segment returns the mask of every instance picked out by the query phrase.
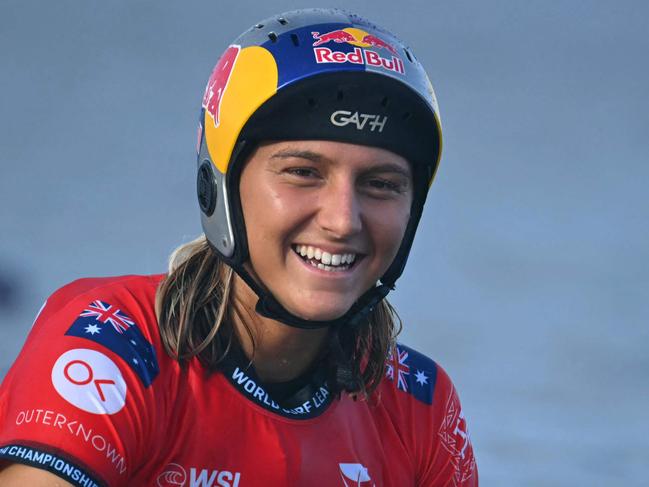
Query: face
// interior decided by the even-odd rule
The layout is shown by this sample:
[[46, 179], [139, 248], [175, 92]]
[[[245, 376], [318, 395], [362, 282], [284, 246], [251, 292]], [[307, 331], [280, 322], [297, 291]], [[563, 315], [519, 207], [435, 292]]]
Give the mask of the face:
[[413, 194], [411, 169], [406, 160], [399, 155], [383, 149], [329, 141], [289, 141], [262, 144], [253, 154], [242, 171], [240, 182], [240, 194], [250, 253], [249, 271], [290, 312], [304, 319], [329, 320], [342, 316], [362, 294], [375, 285], [391, 264], [398, 250], [408, 222]]

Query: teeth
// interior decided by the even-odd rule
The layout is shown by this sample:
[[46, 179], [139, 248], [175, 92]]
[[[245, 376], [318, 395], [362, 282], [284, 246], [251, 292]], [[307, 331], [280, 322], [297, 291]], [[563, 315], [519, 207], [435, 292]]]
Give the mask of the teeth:
[[343, 267], [346, 268], [354, 262], [356, 258], [356, 254], [351, 253], [347, 254], [331, 254], [316, 247], [304, 245], [295, 245], [294, 248], [297, 253], [309, 261], [315, 266], [321, 269], [328, 270], [343, 270]]

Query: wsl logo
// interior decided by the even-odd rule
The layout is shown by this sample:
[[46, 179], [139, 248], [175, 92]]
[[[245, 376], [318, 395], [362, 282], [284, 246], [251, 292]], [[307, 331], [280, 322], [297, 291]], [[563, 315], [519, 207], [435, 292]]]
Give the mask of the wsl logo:
[[165, 471], [160, 474], [157, 479], [157, 487], [183, 487], [187, 480], [187, 474], [184, 467], [176, 463], [171, 463], [166, 466]]
[[233, 472], [225, 470], [218, 470], [198, 469], [193, 467], [189, 469], [189, 475], [182, 465], [175, 463], [169, 463], [164, 470], [157, 478], [157, 487], [239, 487], [241, 476], [241, 472]]

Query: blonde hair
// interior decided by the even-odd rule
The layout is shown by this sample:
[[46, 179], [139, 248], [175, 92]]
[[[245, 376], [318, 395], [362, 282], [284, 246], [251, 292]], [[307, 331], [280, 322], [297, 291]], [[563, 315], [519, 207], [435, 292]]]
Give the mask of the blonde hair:
[[[183, 365], [195, 357], [210, 371], [216, 371], [220, 362], [227, 356], [236, 337], [231, 323], [233, 270], [223, 262], [203, 235], [194, 240], [180, 246], [170, 255], [168, 273], [159, 286], [156, 297], [156, 309], [162, 341], [167, 353]], [[355, 328], [342, 326], [337, 330], [332, 330], [327, 358], [329, 371], [328, 380], [332, 392], [338, 393], [342, 390], [367, 397], [376, 389], [384, 375], [386, 357], [401, 329], [401, 322], [392, 306], [384, 299], [373, 310], [366, 321]], [[344, 369], [352, 376], [341, 383], [340, 372]], [[246, 327], [247, 334], [254, 340], [251, 330]]]

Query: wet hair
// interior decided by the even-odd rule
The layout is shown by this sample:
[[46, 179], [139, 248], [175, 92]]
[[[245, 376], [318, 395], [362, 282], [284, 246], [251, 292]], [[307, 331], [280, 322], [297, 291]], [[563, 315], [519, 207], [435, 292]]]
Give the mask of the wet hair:
[[[232, 325], [233, 301], [233, 270], [223, 262], [202, 235], [196, 239], [180, 246], [170, 255], [168, 273], [159, 285], [156, 297], [156, 310], [161, 336], [166, 352], [183, 366], [196, 357], [209, 373], [217, 371], [220, 363], [228, 356], [237, 337]], [[401, 322], [393, 307], [385, 299], [375, 307], [366, 320], [355, 327], [341, 327], [330, 330], [328, 347], [323, 358], [328, 370], [328, 386], [335, 395], [344, 391], [358, 397], [369, 397], [380, 383], [385, 373], [385, 362], [389, 351], [394, 345], [398, 334], [401, 330]], [[246, 332], [252, 340], [254, 353], [255, 342], [253, 332], [243, 320]]]

